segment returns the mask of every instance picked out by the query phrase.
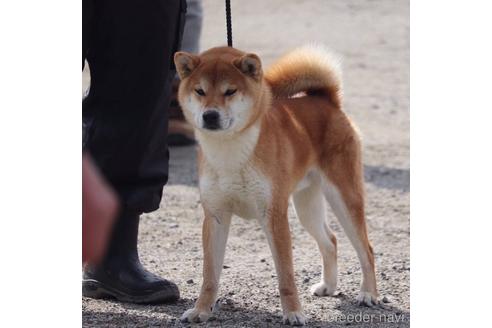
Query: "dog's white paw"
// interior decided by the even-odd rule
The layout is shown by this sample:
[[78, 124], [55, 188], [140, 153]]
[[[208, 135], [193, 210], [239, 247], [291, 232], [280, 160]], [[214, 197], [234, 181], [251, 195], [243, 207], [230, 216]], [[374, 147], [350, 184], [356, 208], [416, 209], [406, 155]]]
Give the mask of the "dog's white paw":
[[335, 292], [336, 288], [336, 286], [331, 286], [323, 282], [322, 282], [315, 284], [310, 288], [312, 295], [319, 296], [333, 296]]
[[288, 324], [294, 326], [302, 326], [306, 324], [307, 320], [307, 319], [304, 314], [300, 311], [296, 312], [287, 312], [283, 317], [283, 322], [284, 324]]
[[372, 307], [379, 304], [379, 301], [376, 295], [370, 292], [364, 291], [360, 291], [359, 294], [356, 299], [358, 303], [358, 305]]
[[196, 309], [198, 308], [192, 308], [186, 311], [185, 311], [181, 317], [181, 322], [198, 323], [207, 321], [210, 317], [212, 313], [211, 311]]

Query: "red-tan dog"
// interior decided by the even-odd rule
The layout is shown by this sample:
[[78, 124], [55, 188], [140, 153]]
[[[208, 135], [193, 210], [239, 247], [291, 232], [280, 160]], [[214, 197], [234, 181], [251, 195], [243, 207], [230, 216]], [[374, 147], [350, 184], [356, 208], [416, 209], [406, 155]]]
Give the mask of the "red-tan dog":
[[177, 52], [174, 59], [180, 77], [179, 100], [187, 119], [194, 127], [200, 147], [199, 162], [199, 185], [205, 217], [203, 225], [203, 242], [204, 260], [202, 289], [195, 306], [183, 314], [182, 320], [192, 322], [206, 321], [210, 316], [216, 300], [230, 222], [233, 214], [249, 219], [255, 218], [259, 221], [267, 237], [277, 271], [284, 322], [294, 325], [303, 325], [306, 321], [299, 299], [294, 277], [291, 240], [287, 214], [290, 195], [300, 221], [317, 242], [323, 259], [323, 279], [312, 287], [312, 293], [319, 296], [334, 295], [337, 283], [337, 239], [326, 222], [325, 199], [328, 201], [358, 254], [363, 273], [361, 290], [357, 298], [359, 302], [370, 306], [378, 302], [373, 251], [368, 239], [364, 210], [364, 195], [360, 140], [352, 123], [342, 110], [341, 78], [337, 62], [322, 47], [306, 47], [298, 49], [284, 56], [264, 74], [258, 56], [227, 47], [212, 48], [198, 56], [182, 52]]

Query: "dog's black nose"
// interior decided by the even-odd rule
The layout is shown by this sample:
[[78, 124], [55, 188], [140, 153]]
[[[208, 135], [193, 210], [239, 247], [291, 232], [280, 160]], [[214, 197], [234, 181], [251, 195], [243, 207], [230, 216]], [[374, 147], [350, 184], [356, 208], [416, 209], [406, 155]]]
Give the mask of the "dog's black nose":
[[218, 111], [213, 110], [209, 110], [205, 112], [204, 112], [202, 116], [204, 123], [204, 127], [212, 130], [220, 128], [219, 120], [220, 116]]

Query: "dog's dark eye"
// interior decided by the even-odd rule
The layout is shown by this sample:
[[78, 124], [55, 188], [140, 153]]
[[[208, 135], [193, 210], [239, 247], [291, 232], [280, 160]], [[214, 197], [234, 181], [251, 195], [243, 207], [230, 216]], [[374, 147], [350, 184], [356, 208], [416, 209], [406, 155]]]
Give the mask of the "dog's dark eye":
[[203, 89], [195, 89], [195, 92], [200, 96], [205, 96], [205, 91], [204, 93]]
[[236, 93], [237, 89], [228, 89], [224, 94], [224, 96], [231, 96]]

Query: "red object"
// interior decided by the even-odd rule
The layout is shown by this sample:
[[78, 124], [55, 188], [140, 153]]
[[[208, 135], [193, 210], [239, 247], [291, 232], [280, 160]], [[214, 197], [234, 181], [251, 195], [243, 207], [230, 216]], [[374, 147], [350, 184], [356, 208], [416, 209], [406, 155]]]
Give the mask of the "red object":
[[104, 179], [92, 161], [89, 155], [84, 153], [82, 167], [82, 221], [82, 259], [83, 263], [98, 263], [103, 257], [105, 253], [115, 218], [118, 211], [118, 200], [114, 192]]

